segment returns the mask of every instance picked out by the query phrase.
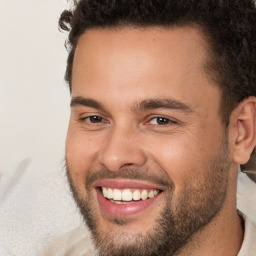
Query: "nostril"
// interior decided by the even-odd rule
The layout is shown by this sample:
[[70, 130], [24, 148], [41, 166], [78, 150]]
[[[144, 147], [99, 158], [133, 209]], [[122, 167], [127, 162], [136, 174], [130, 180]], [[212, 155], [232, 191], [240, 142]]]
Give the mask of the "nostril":
[[145, 164], [146, 160], [146, 157], [141, 149], [135, 145], [123, 145], [123, 142], [121, 145], [117, 144], [119, 138], [115, 138], [105, 146], [101, 151], [99, 155], [99, 162], [111, 171], [115, 172], [118, 171], [123, 168], [132, 168], [132, 167], [136, 168], [140, 167]]
[[127, 163], [123, 165], [120, 167], [123, 168], [130, 166], [133, 166], [135, 164], [131, 163]]

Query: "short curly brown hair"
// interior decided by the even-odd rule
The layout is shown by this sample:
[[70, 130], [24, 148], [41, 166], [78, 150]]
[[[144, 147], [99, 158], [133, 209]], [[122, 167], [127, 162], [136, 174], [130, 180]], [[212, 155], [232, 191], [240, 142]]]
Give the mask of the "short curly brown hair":
[[210, 75], [211, 79], [220, 87], [222, 94], [222, 99], [220, 110], [223, 121], [228, 124], [229, 117], [232, 110], [244, 99], [250, 96], [256, 96], [256, 10], [254, 0], [142, 0], [73, 0], [73, 7], [69, 10], [63, 11], [59, 20], [59, 26], [62, 30], [69, 31], [69, 35], [67, 43], [69, 54], [68, 58], [65, 78], [72, 92], [72, 70], [74, 55], [79, 38], [86, 30], [94, 28], [109, 28], [129, 26], [140, 27], [160, 26], [165, 27], [182, 26], [191, 24], [199, 26], [202, 30], [208, 41], [209, 49], [211, 53], [211, 60], [207, 67], [207, 71]]

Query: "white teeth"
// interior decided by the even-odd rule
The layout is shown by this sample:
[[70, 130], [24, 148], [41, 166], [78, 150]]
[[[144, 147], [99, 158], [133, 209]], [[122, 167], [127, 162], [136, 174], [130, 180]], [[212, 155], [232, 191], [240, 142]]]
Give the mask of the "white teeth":
[[108, 195], [108, 189], [104, 187], [102, 189], [103, 195], [106, 199]]
[[118, 189], [114, 189], [103, 187], [102, 188], [102, 193], [105, 198], [109, 199], [114, 202], [120, 201], [122, 204], [122, 200], [124, 202], [131, 202], [132, 200], [136, 201], [141, 200], [145, 200], [149, 198], [152, 198], [158, 194], [159, 194], [160, 191], [158, 190], [150, 190], [148, 191], [145, 189], [140, 192], [141, 191], [137, 189], [132, 192], [130, 189], [126, 189], [122, 190], [122, 191]]
[[140, 191], [139, 190], [135, 190], [133, 193], [133, 200], [136, 200], [134, 201], [139, 200], [141, 199], [140, 195]]
[[122, 194], [120, 190], [116, 189], [114, 189], [113, 192], [113, 199], [116, 200], [121, 200], [122, 198]]
[[128, 189], [125, 189], [122, 193], [122, 200], [125, 201], [132, 201], [133, 197], [133, 196], [132, 192]]
[[112, 199], [113, 197], [113, 192], [111, 188], [108, 188], [108, 192], [107, 197], [108, 199]]
[[154, 191], [152, 189], [148, 194], [149, 199], [150, 198], [152, 198], [156, 195], [154, 195]]
[[142, 200], [146, 200], [148, 196], [148, 194], [147, 190], [143, 190], [141, 194], [141, 198]]

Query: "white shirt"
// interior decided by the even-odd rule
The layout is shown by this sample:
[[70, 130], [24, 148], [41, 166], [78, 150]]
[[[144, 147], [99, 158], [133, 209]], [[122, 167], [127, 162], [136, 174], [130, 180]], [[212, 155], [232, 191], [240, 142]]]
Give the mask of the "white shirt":
[[256, 256], [256, 226], [246, 215], [242, 214], [243, 220], [244, 218], [244, 223], [245, 229], [243, 242], [240, 250], [238, 254], [238, 256]]

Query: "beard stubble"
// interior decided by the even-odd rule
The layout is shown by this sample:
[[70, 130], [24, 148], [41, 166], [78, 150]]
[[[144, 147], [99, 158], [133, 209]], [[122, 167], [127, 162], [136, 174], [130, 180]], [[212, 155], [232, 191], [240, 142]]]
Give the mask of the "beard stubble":
[[[112, 172], [106, 169], [96, 171], [88, 172], [85, 183], [86, 197], [81, 196], [74, 183], [71, 177], [72, 170], [69, 169], [68, 162], [66, 160], [66, 169], [68, 179], [73, 196], [88, 227], [91, 232], [94, 244], [100, 256], [175, 256], [192, 239], [194, 234], [203, 229], [221, 210], [226, 198], [228, 179], [228, 171], [230, 168], [230, 163], [228, 160], [229, 151], [226, 137], [221, 145], [221, 149], [209, 160], [202, 164], [200, 171], [197, 170], [190, 178], [184, 181], [183, 188], [178, 195], [174, 196], [175, 190], [175, 186], [170, 177], [156, 177], [145, 174], [145, 171], [133, 169], [122, 170], [118, 172]], [[135, 234], [127, 234], [125, 231], [116, 233], [113, 229], [103, 232], [99, 224], [100, 213], [97, 212], [95, 204], [96, 198], [92, 196], [91, 183], [100, 178], [122, 178], [148, 180], [154, 180], [154, 182], [165, 186], [164, 194], [166, 203], [151, 229], [144, 234], [140, 233]], [[124, 219], [114, 218], [107, 219], [120, 230], [130, 223]], [[198, 173], [202, 176], [197, 177]]]

